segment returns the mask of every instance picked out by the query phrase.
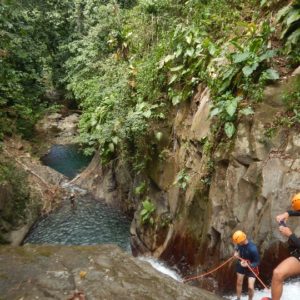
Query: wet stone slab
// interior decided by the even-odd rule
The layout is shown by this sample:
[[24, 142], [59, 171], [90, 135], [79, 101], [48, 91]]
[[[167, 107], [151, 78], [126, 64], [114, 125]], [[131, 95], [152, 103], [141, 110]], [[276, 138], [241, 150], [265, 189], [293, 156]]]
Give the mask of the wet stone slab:
[[84, 246], [39, 246], [27, 245], [23, 247], [10, 247], [4, 246], [0, 247], [0, 299], [20, 299], [24, 300], [41, 299], [75, 299], [74, 295], [76, 291], [81, 291], [85, 299], [105, 300], [118, 299], [187, 299], [216, 300], [221, 298], [208, 292], [176, 281], [152, 268], [149, 263], [138, 260], [114, 245]]

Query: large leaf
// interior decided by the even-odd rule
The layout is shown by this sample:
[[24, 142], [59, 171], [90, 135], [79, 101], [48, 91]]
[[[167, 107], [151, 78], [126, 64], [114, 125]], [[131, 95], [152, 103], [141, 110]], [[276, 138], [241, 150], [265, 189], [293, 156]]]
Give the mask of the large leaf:
[[235, 98], [229, 101], [227, 101], [226, 106], [226, 111], [231, 118], [235, 113], [237, 109], [237, 99]]
[[210, 117], [213, 117], [217, 115], [221, 112], [221, 109], [217, 107], [216, 107], [212, 109], [210, 113]]
[[297, 44], [299, 42], [300, 38], [300, 28], [299, 28], [296, 30], [288, 37], [287, 42], [291, 44]]
[[182, 65], [179, 66], [171, 68], [170, 69], [171, 72], [176, 72], [182, 69], [183, 69], [184, 66]]
[[226, 134], [228, 138], [230, 138], [234, 135], [235, 131], [235, 127], [233, 123], [231, 122], [226, 122], [224, 126], [224, 129]]
[[192, 37], [193, 36], [190, 35], [186, 36], [186, 42], [189, 44], [191, 44], [192, 38]]
[[148, 210], [146, 209], [142, 209], [142, 211], [140, 213], [141, 216], [144, 216], [148, 214]]
[[171, 78], [169, 82], [169, 86], [170, 85], [174, 82], [175, 82], [176, 78], [177, 80], [178, 75], [176, 74], [174, 74]]
[[294, 22], [300, 20], [300, 11], [299, 9], [295, 9], [291, 11], [288, 16], [286, 20], [286, 25], [288, 26]]
[[239, 63], [245, 61], [249, 58], [250, 58], [251, 54], [250, 52], [246, 52], [242, 53], [237, 53], [232, 56], [233, 58], [233, 62], [235, 63]]
[[185, 56], [193, 57], [195, 50], [192, 48], [190, 48], [185, 51]]
[[261, 0], [260, 5], [262, 7], [269, 1], [267, 0]]
[[277, 80], [279, 79], [279, 75], [277, 71], [273, 69], [269, 68], [271, 69], [266, 69], [268, 70], [264, 71], [263, 76], [265, 79], [272, 80]]
[[279, 21], [286, 15], [287, 15], [291, 8], [291, 7], [292, 6], [288, 5], [286, 6], [279, 11], [276, 16], [276, 20]]
[[174, 106], [180, 103], [182, 99], [182, 95], [177, 95], [172, 98], [172, 103]]
[[177, 49], [175, 53], [174, 54], [175, 58], [177, 58], [182, 54], [183, 50], [181, 46], [177, 46]]
[[242, 70], [245, 76], [248, 77], [257, 69], [258, 65], [258, 63], [254, 63], [253, 65], [249, 65], [245, 66]]
[[143, 116], [148, 119], [149, 118], [150, 118], [152, 113], [150, 109], [146, 111], [143, 113]]
[[261, 62], [267, 59], [274, 57], [276, 54], [276, 50], [268, 50], [260, 56], [259, 57], [258, 59], [260, 63]]
[[174, 59], [175, 57], [174, 53], [173, 55], [168, 55], [162, 59], [159, 63], [159, 69], [163, 68], [165, 64]]

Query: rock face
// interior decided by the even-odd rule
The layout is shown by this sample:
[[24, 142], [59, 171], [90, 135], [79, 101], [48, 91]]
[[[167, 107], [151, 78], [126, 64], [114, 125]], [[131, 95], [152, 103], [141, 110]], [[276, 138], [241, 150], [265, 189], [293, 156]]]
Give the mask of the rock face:
[[171, 299], [189, 299], [216, 300], [221, 298], [211, 293], [176, 281], [152, 268], [149, 263], [141, 261], [123, 252], [116, 246], [111, 245], [95, 246], [61, 246], [27, 246], [21, 247], [0, 247], [0, 287], [1, 299], [63, 299], [79, 299], [74, 296], [80, 294], [86, 297], [80, 299], [98, 300], [127, 299]]
[[[185, 275], [193, 267], [199, 271], [210, 269], [233, 254], [233, 247], [231, 236], [236, 229], [244, 230], [258, 246], [262, 257], [262, 276], [269, 276], [272, 268], [286, 255], [286, 251], [282, 245], [283, 239], [278, 232], [278, 225], [275, 221], [276, 215], [289, 209], [291, 196], [300, 190], [300, 162], [299, 158], [300, 148], [299, 127], [280, 126], [275, 130], [277, 120], [286, 117], [285, 107], [281, 101], [283, 93], [295, 84], [299, 84], [300, 75], [295, 75], [276, 85], [266, 88], [263, 102], [256, 104], [254, 116], [240, 116], [236, 136], [231, 140], [216, 141], [211, 130], [211, 121], [209, 116], [210, 99], [208, 89], [200, 85], [198, 92], [190, 103], [185, 103], [176, 111], [169, 140], [168, 147], [161, 149], [163, 154], [154, 157], [143, 175], [119, 173], [120, 167], [117, 162], [109, 166], [105, 171], [102, 167], [98, 181], [92, 180], [99, 191], [108, 191], [101, 194], [102, 198], [114, 198], [114, 202], [133, 205], [136, 211], [131, 228], [133, 254], [148, 253], [177, 265]], [[229, 266], [217, 274], [218, 289], [234, 289], [233, 272], [233, 265]], [[156, 208], [152, 216], [155, 221], [153, 226], [148, 222], [141, 222], [142, 201], [147, 195]], [[290, 217], [289, 224], [296, 234], [300, 234], [300, 222]], [[133, 191], [140, 188], [145, 182], [147, 192], [136, 196]], [[88, 175], [93, 178], [98, 175], [92, 172]], [[85, 177], [87, 187], [90, 179]], [[266, 265], [264, 257], [269, 261]]]
[[[40, 215], [42, 213], [48, 213], [60, 204], [64, 191], [59, 185], [67, 181], [66, 177], [50, 168], [41, 164], [36, 158], [32, 157], [28, 151], [28, 145], [22, 140], [15, 138], [5, 140], [2, 151], [1, 159], [13, 163], [15, 171], [18, 176], [10, 177], [10, 182], [5, 181], [0, 183], [0, 237], [4, 237], [4, 241], [13, 245], [19, 245], [22, 241], [32, 225]], [[18, 192], [16, 188], [12, 188], [17, 184], [23, 193]], [[18, 178], [21, 173], [25, 177]], [[28, 190], [27, 195], [25, 192]]]
[[100, 158], [98, 154], [96, 154], [88, 167], [80, 174], [70, 182], [82, 187], [92, 193], [96, 198], [104, 200], [109, 204], [120, 208], [126, 212], [130, 212], [132, 209], [131, 201], [126, 201], [129, 197], [130, 190], [132, 186], [132, 180], [127, 167], [120, 164], [116, 166], [113, 162], [106, 166], [102, 166], [100, 162]]
[[51, 143], [62, 144], [74, 143], [74, 138], [76, 137], [77, 133], [79, 118], [79, 114], [75, 113], [65, 116], [59, 113], [53, 113], [46, 116], [37, 123], [35, 127], [38, 134], [42, 135], [44, 140], [46, 143], [46, 138], [51, 140]]

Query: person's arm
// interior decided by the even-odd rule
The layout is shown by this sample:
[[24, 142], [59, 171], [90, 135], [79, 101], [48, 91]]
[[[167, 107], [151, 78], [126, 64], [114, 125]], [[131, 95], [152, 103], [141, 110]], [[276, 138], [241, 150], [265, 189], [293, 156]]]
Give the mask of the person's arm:
[[279, 231], [285, 236], [289, 238], [289, 241], [291, 244], [299, 249], [300, 249], [300, 239], [293, 233], [289, 227], [281, 226], [279, 226]]
[[260, 262], [259, 254], [256, 246], [254, 244], [251, 248], [251, 257], [252, 257], [251, 261], [249, 265], [252, 268], [254, 268], [258, 266]]
[[288, 210], [287, 212], [289, 216], [300, 216], [300, 211]]
[[290, 241], [293, 245], [294, 246], [298, 248], [299, 250], [300, 248], [300, 239], [298, 238], [297, 237], [293, 232], [289, 237], [289, 243]]
[[300, 211], [289, 210], [281, 214], [276, 216], [276, 220], [279, 224], [282, 221], [286, 222], [290, 215], [291, 216], [300, 216]]

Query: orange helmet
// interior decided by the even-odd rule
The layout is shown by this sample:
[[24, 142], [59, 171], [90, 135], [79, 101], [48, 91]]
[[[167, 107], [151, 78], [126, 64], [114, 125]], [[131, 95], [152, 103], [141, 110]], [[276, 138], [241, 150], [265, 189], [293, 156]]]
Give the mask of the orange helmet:
[[300, 210], [300, 193], [298, 193], [294, 195], [292, 199], [292, 206], [293, 210], [298, 210], [296, 211]]
[[239, 230], [237, 231], [233, 234], [232, 239], [235, 244], [239, 244], [245, 241], [247, 238], [246, 234], [242, 231]]

